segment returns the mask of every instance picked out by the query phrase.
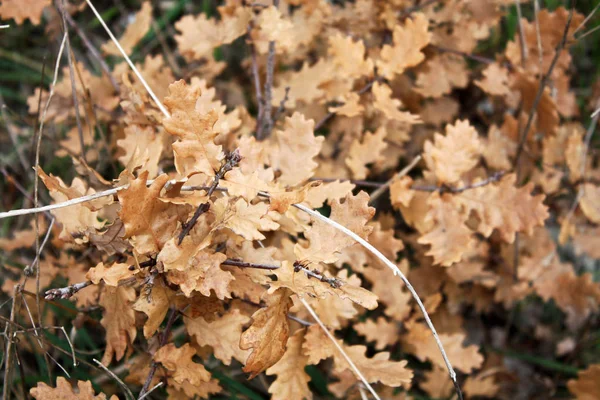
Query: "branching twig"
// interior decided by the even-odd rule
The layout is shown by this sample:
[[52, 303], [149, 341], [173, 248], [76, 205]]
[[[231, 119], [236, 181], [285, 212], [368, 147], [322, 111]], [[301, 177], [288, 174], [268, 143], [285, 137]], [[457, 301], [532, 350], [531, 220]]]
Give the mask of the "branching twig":
[[451, 193], [456, 194], [461, 193], [468, 190], [477, 188], [485, 186], [491, 183], [499, 181], [505, 174], [505, 171], [499, 171], [490, 176], [486, 179], [472, 184], [456, 188], [445, 185], [439, 186], [423, 186], [415, 185], [411, 186], [410, 190], [429, 192], [440, 192], [440, 194], [447, 193]]
[[518, 165], [519, 160], [528, 137], [528, 135], [532, 125], [533, 119], [545, 88], [549, 81], [554, 68], [563, 49], [566, 43], [569, 29], [572, 19], [573, 13], [573, 9], [571, 8], [563, 34], [561, 41], [557, 45], [555, 49], [555, 54], [547, 71], [541, 79], [537, 93], [532, 105], [524, 131], [521, 134], [514, 163], [513, 164], [514, 166]]
[[337, 278], [333, 277], [328, 277], [316, 269], [311, 270], [307, 268], [302, 262], [297, 260], [293, 263], [294, 271], [296, 273], [301, 271], [305, 273], [309, 279], [313, 278], [325, 283], [329, 284], [333, 288], [340, 288], [344, 283], [343, 281]]
[[67, 299], [71, 297], [81, 290], [93, 284], [89, 279], [88, 281], [78, 283], [67, 286], [62, 288], [50, 289], [45, 292], [45, 299], [48, 300], [63, 299]]
[[281, 101], [279, 106], [274, 115], [273, 120], [276, 121], [278, 120], [280, 116], [285, 110], [285, 105], [289, 98], [290, 87], [286, 85], [285, 90], [284, 98]]
[[[241, 157], [237, 149], [226, 156], [225, 161], [221, 166], [215, 175], [213, 182], [207, 193], [207, 197], [210, 198], [218, 186], [220, 179], [222, 179], [226, 173], [230, 171], [241, 161]], [[189, 233], [196, 223], [200, 216], [209, 210], [210, 206], [210, 201], [199, 205], [191, 219], [182, 225], [182, 230], [178, 238], [178, 245], [181, 244], [185, 236]]]
[[[178, 315], [177, 309], [174, 306], [171, 310], [168, 320], [159, 342], [160, 345], [159, 348], [165, 346], [169, 337], [170, 332], [175, 321]], [[146, 380], [138, 396], [138, 400], [142, 399], [147, 393], [155, 374], [158, 367], [158, 362], [153, 360], [151, 364], [150, 370]]]
[[393, 181], [401, 178], [409, 173], [418, 163], [422, 159], [421, 155], [417, 155], [412, 161], [397, 174], [393, 176], [393, 177], [380, 187], [370, 194], [370, 198], [369, 203], [372, 204], [389, 188]]

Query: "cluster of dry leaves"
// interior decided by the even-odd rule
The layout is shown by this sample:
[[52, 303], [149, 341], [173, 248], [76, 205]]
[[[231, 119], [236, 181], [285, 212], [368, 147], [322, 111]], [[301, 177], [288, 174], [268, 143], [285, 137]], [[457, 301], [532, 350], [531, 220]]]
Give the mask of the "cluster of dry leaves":
[[[124, 61], [99, 76], [82, 60], [63, 67], [47, 111], [48, 89], [37, 89], [28, 99], [30, 114], [44, 113], [46, 125], [55, 124], [65, 131], [55, 156], [71, 156], [78, 175], [70, 184], [44, 171], [43, 159], [36, 172], [56, 204], [118, 187], [117, 193], [50, 212], [54, 222], [49, 242], [39, 261], [39, 283], [30, 277], [19, 290], [49, 289], [48, 298], [70, 298], [81, 311], [74, 325], [81, 329], [93, 319], [84, 311], [99, 305], [105, 334], [104, 366], [125, 362], [124, 383], [147, 390], [162, 381], [170, 399], [206, 398], [224, 389], [207, 368], [215, 359], [225, 366], [241, 365], [249, 380], [261, 375], [273, 399], [313, 399], [306, 366], [317, 365], [327, 378], [329, 391], [339, 398], [358, 398], [364, 390], [352, 367], [299, 300], [307, 302], [330, 331], [353, 338], [337, 342], [382, 398], [407, 399], [411, 388], [441, 399], [455, 392], [437, 345], [410, 293], [390, 269], [346, 234], [292, 206], [298, 203], [317, 209], [369, 242], [400, 268], [420, 295], [459, 378], [465, 397], [512, 398], [525, 387], [535, 387], [502, 356], [484, 346], [507, 344], [506, 333], [471, 326], [533, 297], [554, 303], [564, 314], [564, 330], [559, 336], [543, 325], [532, 327], [532, 339], [552, 344], [557, 358], [575, 353], [580, 330], [591, 325], [600, 304], [600, 286], [591, 276], [560, 257], [559, 249], [568, 245], [578, 254], [600, 259], [597, 237], [600, 233], [600, 169], [588, 147], [596, 119], [588, 131], [578, 120], [581, 111], [570, 88], [571, 45], [585, 16], [568, 9], [540, 10], [535, 21], [520, 20], [520, 30], [494, 58], [468, 64], [477, 46], [497, 30], [513, 0], [379, 1], [280, 0], [275, 5], [229, 0], [219, 7], [217, 16], [185, 15], [174, 24], [177, 56], [190, 66], [184, 80], [161, 55], [148, 55], [137, 67], [166, 109], [162, 111]], [[0, 17], [39, 24], [43, 9], [53, 16], [49, 0], [12, 0], [0, 4]], [[89, 382], [78, 381], [76, 390], [62, 377], [54, 387], [41, 383], [30, 391], [34, 398], [97, 398]], [[151, 28], [153, 8], [146, 2], [118, 40], [128, 54]], [[568, 382], [568, 390], [579, 399], [599, 398], [598, 363]], [[0, 247], [27, 266], [31, 261], [18, 250], [34, 246], [37, 231], [32, 227], [0, 240]], [[214, 55], [216, 48], [244, 47], [248, 49], [237, 67]], [[115, 180], [102, 177], [103, 145], [123, 169]], [[460, 99], [455, 93], [469, 89], [478, 94], [480, 107]], [[118, 48], [110, 40], [100, 47], [103, 55], [121, 56]], [[11, 295], [22, 278], [6, 279], [1, 290]], [[54, 322], [47, 300], [42, 303], [44, 325]], [[18, 309], [17, 318], [27, 322], [33, 307]], [[69, 5], [67, 13], [89, 13], [88, 8]], [[44, 215], [38, 220], [40, 236], [49, 226]], [[375, 192], [365, 179], [383, 182]], [[240, 75], [222, 80], [233, 66]], [[398, 172], [418, 156], [414, 169]], [[104, 145], [97, 136], [98, 130], [107, 132]], [[72, 81], [79, 101], [74, 106]], [[56, 286], [62, 277], [70, 286]]]

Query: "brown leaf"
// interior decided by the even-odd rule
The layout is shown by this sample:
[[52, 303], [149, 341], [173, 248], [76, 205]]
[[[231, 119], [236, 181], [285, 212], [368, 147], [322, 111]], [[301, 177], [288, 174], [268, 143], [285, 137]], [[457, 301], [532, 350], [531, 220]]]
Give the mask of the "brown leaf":
[[[94, 395], [94, 390], [90, 381], [77, 381], [77, 391], [75, 391], [64, 377], [58, 377], [55, 389], [42, 382], [38, 382], [37, 387], [31, 388], [30, 393], [32, 397], [38, 400], [106, 400], [107, 398], [105, 394]], [[118, 400], [117, 396], [112, 395], [110, 399], [113, 400]]]
[[353, 173], [353, 177], [357, 179], [362, 179], [366, 178], [369, 171], [366, 165], [380, 161], [383, 157], [382, 152], [387, 148], [387, 144], [384, 140], [387, 134], [385, 128], [381, 127], [375, 133], [365, 132], [361, 142], [357, 137], [351, 144], [348, 152], [348, 156], [345, 161], [347, 165]]
[[199, 346], [211, 346], [214, 352], [214, 356], [226, 365], [230, 365], [232, 357], [244, 364], [250, 352], [240, 349], [240, 339], [243, 326], [249, 322], [250, 318], [240, 313], [239, 309], [233, 309], [225, 315], [210, 322], [201, 317], [193, 319], [189, 318], [184, 318], [185, 325], [189, 335], [194, 337]]
[[590, 365], [586, 370], [578, 372], [578, 378], [569, 380], [567, 384], [569, 391], [575, 395], [577, 400], [593, 400], [600, 397], [600, 382], [597, 377], [600, 373], [600, 364]]
[[102, 361], [103, 365], [107, 365], [111, 362], [114, 354], [118, 362], [124, 356], [127, 349], [132, 344], [136, 337], [135, 318], [134, 311], [131, 307], [131, 303], [135, 300], [136, 296], [135, 289], [128, 287], [116, 287], [106, 286], [101, 296], [99, 304], [104, 308], [103, 316], [101, 323], [106, 330], [106, 347]]
[[174, 297], [174, 292], [165, 286], [162, 279], [156, 279], [148, 296], [142, 294], [133, 305], [133, 309], [137, 311], [146, 314], [148, 318], [145, 323], [143, 328], [144, 336], [147, 339], [153, 336], [158, 329], [165, 317]]
[[369, 319], [354, 326], [355, 330], [361, 335], [366, 337], [368, 342], [376, 341], [375, 350], [382, 350], [387, 346], [395, 344], [399, 339], [399, 331], [400, 333], [399, 325], [395, 322], [389, 322], [383, 317], [378, 317], [376, 323]]
[[[150, 28], [152, 17], [152, 7], [150, 2], [143, 2], [140, 10], [135, 15], [134, 20], [130, 22], [122, 36], [118, 39], [119, 43], [124, 50], [126, 54], [130, 55], [136, 45], [146, 34]], [[110, 41], [103, 45], [102, 46], [102, 50], [108, 55], [121, 56], [121, 52], [112, 41]]]
[[303, 329], [299, 329], [293, 336], [289, 338], [284, 355], [278, 362], [266, 370], [266, 375], [278, 375], [269, 388], [269, 392], [273, 395], [273, 400], [312, 400], [313, 396], [308, 384], [310, 377], [305, 371], [305, 367], [309, 358], [303, 354], [302, 347], [305, 335]]
[[28, 18], [34, 26], [40, 24], [43, 11], [45, 7], [51, 4], [51, 0], [4, 0], [0, 5], [0, 16], [3, 20], [14, 19], [17, 25], [21, 25]]
[[289, 322], [287, 316], [288, 310], [292, 306], [292, 302], [290, 298], [291, 291], [283, 288], [266, 297], [267, 307], [259, 309], [252, 316], [252, 323], [250, 327], [242, 333], [240, 341], [240, 348], [244, 350], [252, 349], [252, 352], [246, 361], [243, 371], [250, 374], [249, 380], [253, 378], [279, 361], [284, 354], [289, 335]]
[[203, 382], [208, 382], [212, 375], [207, 371], [203, 365], [193, 362], [192, 357], [197, 353], [189, 343], [185, 343], [182, 347], [176, 348], [174, 344], [170, 343], [160, 348], [154, 356], [154, 360], [161, 363], [166, 369], [173, 372], [173, 377], [176, 382], [181, 384], [186, 381], [193, 385], [199, 385]]

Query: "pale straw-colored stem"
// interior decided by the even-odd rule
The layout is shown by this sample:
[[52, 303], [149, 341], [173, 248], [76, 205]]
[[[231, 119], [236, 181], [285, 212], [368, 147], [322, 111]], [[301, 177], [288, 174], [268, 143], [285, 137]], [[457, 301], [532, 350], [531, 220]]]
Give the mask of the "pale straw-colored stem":
[[113, 42], [119, 50], [126, 61], [130, 67], [136, 75], [144, 87], [157, 105], [158, 107], [165, 116], [165, 117], [169, 118], [170, 114], [143, 77], [139, 71], [135, 66], [116, 38], [108, 27], [103, 19], [90, 0], [86, 0], [87, 3], [92, 10], [96, 17], [103, 27]]
[[380, 400], [380, 398], [364, 376], [348, 355], [341, 346], [333, 335], [324, 324], [318, 316], [315, 311], [306, 300], [299, 296], [299, 300], [311, 315], [312, 317], [319, 325], [341, 354], [346, 361], [347, 361], [351, 368], [357, 376], [364, 384], [371, 393], [375, 398], [375, 399]]

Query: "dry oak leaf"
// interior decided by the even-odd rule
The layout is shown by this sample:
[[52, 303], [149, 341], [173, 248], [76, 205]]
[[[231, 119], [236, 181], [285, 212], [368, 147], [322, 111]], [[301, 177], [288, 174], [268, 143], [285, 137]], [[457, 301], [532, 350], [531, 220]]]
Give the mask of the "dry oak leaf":
[[112, 225], [108, 226], [105, 231], [100, 232], [88, 230], [89, 240], [91, 244], [95, 246], [98, 250], [103, 251], [106, 255], [111, 256], [115, 254], [124, 254], [129, 247], [129, 243], [124, 238], [125, 229], [124, 225], [120, 219], [116, 218]]
[[300, 71], [287, 73], [280, 78], [278, 86], [273, 88], [273, 98], [272, 103], [273, 107], [278, 107], [284, 98], [287, 89], [289, 86], [288, 100], [285, 104], [287, 108], [293, 108], [297, 107], [297, 102], [301, 101], [308, 104], [312, 103], [324, 97], [325, 91], [322, 87], [323, 84], [335, 78], [335, 69], [333, 64], [327, 60], [321, 59], [311, 66], [306, 61]]
[[45, 7], [51, 4], [51, 0], [3, 0], [0, 4], [0, 17], [4, 20], [13, 18], [18, 25], [20, 25], [27, 19], [29, 19], [33, 25], [38, 25], [41, 21], [42, 14]]
[[[364, 274], [367, 279], [372, 282], [372, 292], [378, 296], [380, 302], [386, 305], [384, 313], [388, 316], [399, 322], [403, 321], [409, 316], [411, 309], [410, 302], [412, 298], [411, 294], [404, 288], [398, 279], [389, 268], [385, 268], [379, 269], [371, 267], [364, 269]], [[399, 267], [405, 274], [408, 269], [408, 262], [404, 259], [402, 263]]]
[[600, 302], [600, 284], [593, 281], [592, 273], [586, 273], [578, 277], [570, 267], [568, 271], [561, 273], [553, 278], [535, 282], [536, 292], [545, 300], [554, 299], [558, 307], [577, 321], [585, 320], [590, 314], [599, 310]]
[[230, 196], [242, 196], [246, 201], [250, 202], [255, 199], [260, 191], [270, 193], [275, 190], [275, 186], [271, 183], [274, 179], [274, 174], [272, 168], [264, 169], [258, 169], [246, 174], [242, 170], [242, 168], [235, 168], [225, 174], [224, 179], [219, 181], [219, 185], [227, 189]]
[[463, 174], [476, 166], [479, 160], [483, 147], [478, 137], [477, 131], [471, 126], [467, 120], [458, 120], [455, 125], [446, 125], [446, 135], [435, 133], [433, 143], [429, 140], [425, 142], [424, 146], [423, 157], [429, 170], [433, 172], [439, 183], [450, 184], [458, 182]]
[[[406, 324], [408, 331], [402, 338], [406, 351], [412, 354], [424, 363], [427, 359], [442, 369], [446, 367], [438, 347], [428, 327], [422, 323], [408, 322]], [[476, 345], [462, 346], [466, 336], [462, 333], [456, 333], [452, 334], [440, 334], [439, 338], [445, 348], [448, 358], [452, 361], [455, 368], [465, 373], [469, 373], [475, 369], [480, 368], [484, 360]]]
[[582, 135], [578, 134], [577, 130], [574, 129], [567, 139], [566, 148], [565, 150], [561, 145], [560, 149], [564, 149], [565, 160], [569, 170], [569, 178], [571, 182], [575, 182], [582, 178], [582, 174], [587, 166], [583, 166], [585, 152], [585, 148]]
[[330, 203], [334, 201], [338, 201], [350, 194], [355, 187], [356, 186], [349, 181], [341, 181], [337, 180], [332, 182], [324, 183], [319, 186], [310, 188], [305, 200], [306, 204], [313, 208], [319, 208], [323, 206], [326, 201]]
[[353, 41], [352, 36], [345, 36], [338, 32], [334, 35], [329, 37], [329, 42], [328, 55], [332, 57], [332, 61], [336, 68], [336, 72], [340, 74], [343, 78], [356, 79], [366, 75], [371, 75], [373, 70], [373, 61], [367, 57], [365, 60], [365, 45], [361, 40]]
[[218, 227], [228, 228], [236, 234], [248, 240], [264, 240], [265, 236], [259, 231], [273, 231], [278, 229], [280, 225], [272, 219], [277, 217], [276, 213], [269, 211], [269, 204], [262, 202], [254, 204], [250, 204], [241, 198], [233, 199], [222, 197], [215, 202], [212, 208], [217, 216]]
[[496, 125], [492, 125], [489, 129], [487, 139], [482, 140], [484, 144], [482, 154], [488, 166], [491, 168], [499, 170], [510, 170], [512, 167], [512, 163], [510, 157], [514, 156], [516, 152], [517, 144], [500, 129]]
[[188, 86], [183, 79], [169, 85], [169, 96], [165, 97], [164, 103], [171, 113], [171, 117], [163, 120], [163, 125], [168, 133], [179, 138], [173, 145], [173, 150], [175, 154], [175, 163], [178, 173], [185, 177], [194, 172], [202, 172], [212, 177], [220, 167], [223, 157], [222, 146], [215, 144], [215, 139], [218, 133], [214, 128], [218, 118], [217, 112], [213, 110], [207, 113], [200, 112], [197, 107], [197, 103], [201, 96], [201, 89], [199, 85]]
[[586, 370], [578, 372], [578, 378], [569, 380], [567, 384], [569, 391], [575, 395], [577, 400], [595, 400], [600, 398], [600, 381], [598, 377], [600, 374], [600, 364], [594, 364], [589, 366]]
[[375, 133], [365, 132], [362, 142], [358, 137], [351, 143], [345, 163], [352, 172], [355, 179], [362, 179], [366, 178], [369, 171], [366, 164], [371, 164], [380, 161], [383, 157], [382, 152], [387, 148], [387, 144], [384, 140], [387, 134], [385, 127], [380, 127]]
[[473, 232], [466, 225], [468, 214], [460, 211], [460, 203], [456, 202], [454, 196], [447, 194], [440, 195], [437, 191], [428, 198], [427, 203], [430, 208], [425, 218], [425, 223], [429, 225], [431, 229], [416, 241], [420, 244], [431, 246], [426, 255], [434, 257], [434, 263], [446, 267], [462, 260], [464, 254], [470, 250], [474, 244]]
[[244, 325], [250, 322], [250, 318], [242, 314], [239, 309], [231, 309], [227, 314], [212, 321], [208, 322], [202, 317], [194, 318], [184, 318], [186, 328], [189, 335], [194, 337], [199, 346], [211, 346], [214, 352], [214, 356], [226, 365], [230, 365], [232, 358], [244, 363], [248, 357], [249, 351], [240, 349], [240, 339]]
[[252, 352], [246, 361], [243, 371], [250, 374], [249, 380], [253, 378], [278, 362], [285, 352], [286, 344], [288, 340], [290, 327], [287, 314], [292, 304], [290, 296], [292, 292], [286, 288], [281, 288], [266, 297], [266, 302], [267, 306], [256, 311], [252, 316], [252, 323], [250, 327], [242, 333], [239, 347], [243, 350], [247, 350], [252, 349]]
[[173, 237], [179, 221], [184, 221], [190, 208], [186, 205], [177, 205], [165, 203], [159, 199], [159, 194], [169, 179], [165, 174], [156, 178], [151, 185], [147, 187], [148, 171], [143, 171], [139, 177], [131, 181], [129, 187], [118, 192], [118, 197], [122, 206], [119, 215], [125, 227], [125, 238], [129, 238], [131, 243], [139, 254], [157, 253], [162, 249], [166, 242]]
[[132, 173], [139, 167], [143, 170], [148, 170], [149, 174], [149, 178], [157, 177], [159, 169], [158, 165], [164, 148], [163, 138], [164, 134], [158, 134], [151, 126], [130, 125], [124, 128], [124, 138], [117, 140], [117, 146], [124, 151], [123, 155], [118, 157], [119, 162], [126, 166], [126, 170]]
[[[408, 361], [390, 361], [390, 352], [384, 352], [376, 353], [372, 358], [368, 358], [365, 354], [367, 350], [366, 346], [359, 345], [353, 346], [348, 346], [342, 345], [347, 354], [369, 383], [381, 382], [386, 385], [394, 387], [402, 386], [409, 387], [413, 377], [413, 373], [410, 369], [406, 368]], [[346, 360], [337, 351], [334, 353], [335, 369], [338, 372], [351, 369]]]
[[276, 364], [266, 370], [266, 375], [278, 375], [269, 388], [269, 392], [273, 395], [272, 400], [312, 400], [313, 396], [308, 384], [311, 378], [305, 371], [305, 367], [308, 361], [308, 357], [303, 353], [302, 348], [305, 336], [304, 329], [299, 329], [293, 336], [289, 338], [284, 355]]
[[531, 182], [519, 188], [515, 187], [516, 177], [514, 173], [505, 176], [497, 183], [469, 190], [455, 196], [456, 201], [462, 204], [467, 210], [467, 215], [471, 212], [475, 212], [479, 218], [477, 230], [486, 237], [490, 236], [495, 228], [507, 243], [513, 243], [516, 232], [523, 232], [530, 236], [536, 226], [542, 226], [549, 215], [547, 207], [543, 203], [546, 196], [542, 194], [534, 196], [530, 195], [535, 185]]
[[[298, 260], [317, 262], [332, 263], [338, 260], [340, 250], [354, 244], [354, 240], [330, 225], [319, 220], [315, 220], [312, 225], [305, 233], [305, 237], [308, 239], [309, 243], [308, 247], [304, 247], [298, 242], [294, 247], [294, 252]], [[330, 219], [344, 226], [363, 238], [367, 238], [373, 230], [373, 227], [366, 225], [375, 213], [375, 209], [368, 206], [369, 196], [366, 192], [362, 191], [355, 196], [348, 193], [342, 204], [338, 199], [331, 203], [331, 212]]]
[[[307, 276], [303, 271], [295, 272], [294, 268], [289, 262], [284, 261], [279, 269], [275, 270], [274, 273], [277, 277], [277, 281], [270, 282], [269, 294], [280, 288], [288, 288], [298, 295], [307, 295], [311, 297], [325, 298], [328, 296], [337, 296], [342, 300], [347, 299], [368, 309], [375, 309], [377, 306], [377, 296], [364, 288], [360, 287], [360, 280], [354, 276], [347, 280], [347, 272], [339, 274], [341, 287], [334, 287], [330, 284]], [[322, 275], [329, 278], [328, 274], [323, 272]]]
[[219, 381], [215, 379], [211, 379], [206, 382], [202, 382], [198, 385], [192, 385], [188, 380], [184, 380], [181, 384], [172, 379], [167, 379], [167, 391], [169, 400], [186, 400], [199, 398], [204, 399], [209, 399], [215, 397], [210, 395], [222, 392], [223, 388], [219, 385]]
[[597, 224], [600, 223], [600, 186], [597, 186], [590, 183], [584, 183], [583, 186], [583, 195], [580, 200], [579, 204], [585, 216], [592, 222]]
[[402, 102], [398, 99], [392, 98], [392, 90], [388, 85], [377, 82], [375, 82], [372, 88], [372, 92], [374, 96], [373, 106], [384, 115], [387, 119], [410, 124], [416, 124], [422, 122], [420, 117], [409, 112], [401, 111], [398, 108], [402, 106]]
[[146, 339], [151, 338], [158, 329], [165, 317], [175, 295], [175, 293], [165, 285], [162, 279], [155, 279], [150, 292], [145, 295], [143, 290], [142, 293], [133, 305], [133, 310], [146, 314], [148, 318], [144, 324], [143, 332]]
[[360, 97], [357, 92], [350, 92], [342, 97], [340, 100], [343, 105], [337, 106], [333, 106], [328, 108], [328, 112], [329, 112], [348, 117], [354, 117], [362, 114], [364, 110], [364, 106], [360, 104], [359, 105]]
[[[135, 46], [146, 34], [150, 28], [152, 17], [152, 7], [150, 2], [143, 2], [140, 10], [135, 15], [134, 19], [127, 27], [123, 35], [118, 40], [125, 53], [129, 55], [133, 50]], [[121, 52], [112, 41], [110, 41], [102, 46], [102, 50], [108, 55], [121, 56]]]
[[[52, 388], [43, 382], [38, 382], [36, 387], [31, 388], [29, 392], [34, 399], [39, 400], [105, 400], [107, 399], [106, 395], [102, 393], [97, 395], [94, 394], [94, 390], [90, 381], [77, 381], [77, 388], [76, 392], [69, 382], [63, 377], [57, 377], [56, 387]], [[113, 395], [109, 400], [118, 400], [117, 396]]]
[[[52, 213], [56, 219], [62, 226], [62, 230], [58, 239], [73, 242], [75, 237], [80, 238], [90, 229], [99, 230], [104, 226], [104, 223], [99, 221], [99, 210], [104, 206], [112, 203], [112, 198], [104, 198], [89, 202], [75, 205], [67, 208], [52, 209]], [[48, 175], [38, 166], [38, 174], [49, 191], [54, 202], [59, 203], [72, 199], [95, 193], [93, 189], [88, 189], [83, 181], [79, 178], [74, 178], [70, 187], [66, 186], [60, 178]]]
[[414, 180], [410, 177], [405, 175], [399, 179], [395, 177], [392, 181], [390, 188], [390, 200], [394, 208], [397, 208], [401, 206], [409, 207], [413, 197], [415, 193], [411, 188]]
[[272, 148], [269, 155], [271, 166], [274, 170], [278, 171], [282, 174], [278, 177], [278, 183], [284, 186], [294, 186], [303, 183], [314, 175], [314, 171], [319, 165], [312, 159], [318, 155], [321, 149], [325, 137], [319, 136], [315, 137], [313, 129], [314, 125], [314, 120], [306, 120], [303, 114], [296, 112], [290, 117], [286, 117], [284, 129], [276, 131], [272, 139]]
[[454, 387], [452, 382], [449, 378], [446, 370], [433, 364], [433, 369], [424, 373], [425, 379], [424, 381], [419, 383], [419, 386], [430, 396], [434, 398], [448, 398], [452, 394]]
[[105, 282], [106, 285], [116, 287], [119, 285], [119, 281], [127, 279], [136, 274], [136, 271], [130, 271], [128, 263], [115, 263], [106, 267], [102, 261], [96, 267], [90, 268], [85, 278], [89, 280], [95, 284], [99, 284], [101, 280]]
[[117, 287], [105, 286], [104, 290], [101, 295], [99, 304], [104, 308], [103, 317], [101, 321], [102, 326], [106, 329], [106, 348], [101, 363], [107, 366], [115, 355], [117, 362], [124, 356], [127, 349], [133, 342], [137, 333], [135, 325], [135, 313], [131, 306], [136, 297], [135, 289], [128, 287]]
[[227, 15], [223, 15], [220, 21], [213, 18], [209, 19], [205, 13], [201, 13], [196, 16], [188, 15], [185, 16], [175, 23], [175, 27], [181, 34], [175, 35], [179, 51], [189, 60], [199, 60], [205, 57], [212, 58], [212, 49], [224, 44], [229, 44], [242, 35], [246, 33], [248, 24], [252, 16], [252, 12], [247, 7], [237, 7], [234, 13]]
[[375, 342], [375, 350], [383, 350], [386, 346], [390, 346], [396, 343], [399, 339], [399, 335], [400, 331], [398, 323], [393, 321], [391, 322], [387, 321], [384, 317], [379, 317], [376, 322], [369, 319], [364, 322], [360, 323], [354, 325], [354, 329], [361, 335], [366, 337], [367, 342]]
[[506, 68], [500, 66], [497, 62], [488, 65], [483, 71], [483, 80], [477, 80], [473, 82], [485, 92], [491, 95], [504, 96], [509, 94], [508, 71]]
[[[537, 130], [548, 136], [556, 132], [560, 120], [556, 104], [548, 88], [544, 90], [537, 106], [536, 110], [532, 110], [537, 92], [539, 87], [539, 80], [524, 74], [519, 74], [513, 85], [513, 89], [519, 91], [521, 95], [523, 104], [523, 111], [529, 113], [536, 112], [536, 120]], [[530, 139], [535, 135], [529, 135]]]
[[465, 60], [461, 57], [447, 53], [446, 52], [445, 54], [436, 56], [427, 61], [424, 67], [417, 77], [415, 91], [425, 97], [438, 98], [450, 93], [454, 87], [463, 88], [467, 86], [469, 82], [469, 72]]
[[499, 391], [501, 389], [500, 384], [497, 383], [495, 377], [489, 373], [491, 371], [485, 371], [485, 370], [476, 375], [467, 377], [464, 383], [463, 389], [468, 398], [479, 397], [487, 397], [496, 398]]
[[283, 17], [279, 9], [274, 6], [268, 6], [263, 9], [255, 20], [253, 25], [259, 28], [251, 31], [252, 41], [259, 54], [266, 54], [269, 49], [269, 41], [275, 41], [277, 45], [275, 49], [278, 54], [287, 49], [293, 49], [294, 43], [297, 39], [294, 35], [293, 24], [289, 19]]
[[323, 181], [312, 181], [297, 189], [277, 190], [272, 190], [270, 193], [270, 205], [269, 210], [284, 214], [293, 204], [302, 203], [305, 199], [311, 189], [315, 188], [321, 185]]
[[[16, 249], [34, 246], [36, 235], [35, 222], [35, 218], [30, 221], [30, 227], [27, 229], [19, 230], [12, 233], [13, 238], [6, 238], [4, 237], [0, 238], [0, 249], [10, 252]], [[47, 227], [45, 216], [39, 215], [38, 220], [39, 233], [41, 234], [46, 231]]]
[[317, 325], [313, 324], [307, 328], [304, 342], [302, 346], [303, 353], [308, 357], [307, 364], [312, 365], [316, 365], [321, 361], [333, 356], [336, 351], [337, 351], [334, 345], [324, 331]]
[[[193, 291], [197, 291], [208, 297], [211, 295], [211, 290], [213, 290], [219, 299], [231, 298], [231, 289], [229, 285], [234, 278], [231, 273], [222, 269], [221, 264], [227, 257], [221, 253], [214, 253], [204, 250], [196, 253], [185, 263], [179, 262], [172, 264], [167, 268], [167, 264], [165, 261], [165, 271], [169, 270], [168, 279], [171, 283], [178, 284], [185, 296], [190, 297]], [[166, 262], [168, 255], [163, 258], [159, 256], [159, 260], [164, 259]], [[168, 243], [174, 243], [175, 239]], [[185, 259], [185, 253], [181, 256]]]
[[421, 50], [429, 44], [431, 39], [431, 35], [428, 31], [428, 18], [422, 13], [414, 13], [412, 19], [408, 18], [402, 27], [400, 23], [394, 27], [393, 36], [393, 46], [388, 45], [384, 45], [380, 54], [380, 58], [376, 63], [380, 75], [388, 79], [393, 79], [396, 74], [400, 75], [408, 68], [415, 66], [422, 62], [425, 57]]
[[156, 362], [160, 362], [167, 370], [174, 372], [173, 378], [177, 383], [181, 384], [186, 381], [195, 386], [199, 385], [203, 382], [208, 382], [211, 378], [211, 374], [205, 369], [204, 365], [193, 362], [192, 357], [197, 353], [189, 343], [185, 343], [182, 347], [177, 348], [174, 344], [170, 343], [160, 348], [153, 357]]

